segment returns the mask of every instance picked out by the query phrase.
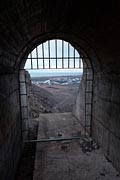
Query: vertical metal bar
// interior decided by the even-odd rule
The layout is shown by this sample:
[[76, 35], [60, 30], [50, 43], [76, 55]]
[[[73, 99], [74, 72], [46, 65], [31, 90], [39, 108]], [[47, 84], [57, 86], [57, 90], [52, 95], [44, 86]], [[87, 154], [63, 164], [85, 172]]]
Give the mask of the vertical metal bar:
[[84, 116], [85, 120], [85, 131], [84, 135], [86, 136], [86, 117], [87, 119], [86, 114], [86, 92], [87, 80], [86, 68], [84, 69], [85, 79], [85, 118]]
[[23, 141], [22, 127], [23, 126], [22, 123], [23, 123], [22, 120], [22, 109], [21, 96], [21, 81], [20, 77], [21, 73], [23, 70], [20, 70], [19, 73], [19, 92], [20, 106], [20, 115], [21, 125], [20, 123], [21, 127], [21, 140]]
[[[19, 82], [20, 84], [19, 89], [20, 87], [19, 91], [20, 97], [20, 110], [21, 116], [20, 114], [21, 118], [21, 136], [22, 140], [25, 140], [23, 134], [24, 136], [23, 132], [24, 134], [23, 130], [24, 132], [23, 126], [23, 122], [26, 118], [27, 123], [27, 127], [25, 123], [25, 130], [27, 133], [26, 135], [25, 133], [25, 138], [29, 138], [29, 122], [28, 124], [29, 120], [29, 114], [28, 105], [28, 101], [27, 97], [28, 99], [27, 94], [27, 79], [26, 74], [24, 69], [24, 71], [22, 70], [21, 69], [19, 74], [20, 76], [22, 72], [22, 76], [25, 78], [20, 79], [22, 78], [19, 78]], [[24, 106], [22, 99], [21, 98], [22, 96], [26, 96], [26, 103]], [[21, 89], [21, 84], [24, 83], [25, 87], [25, 92], [22, 92]], [[22, 112], [22, 107], [23, 109], [26, 108], [24, 109], [28, 111], [26, 112], [27, 114], [26, 113], [24, 118], [22, 115], [23, 111]]]
[[36, 47], [36, 52], [37, 64], [37, 69], [39, 69], [38, 58], [38, 47]]
[[50, 59], [50, 41], [48, 41], [48, 50], [49, 62], [49, 70], [51, 68]]
[[57, 40], [55, 40], [55, 44], [56, 54], [56, 70], [57, 68]]
[[79, 67], [81, 70], [81, 59], [79, 54]]
[[70, 67], [70, 51], [69, 42], [68, 45], [68, 70]]
[[[87, 126], [89, 129], [89, 134], [91, 137], [92, 129], [92, 110], [93, 96], [93, 72], [91, 68], [87, 67], [83, 70], [85, 70], [84, 73], [85, 71], [85, 136], [87, 132]], [[90, 91], [87, 87], [87, 82], [89, 82], [89, 80], [92, 84], [91, 85], [91, 89]], [[92, 79], [89, 79], [88, 74], [88, 69], [92, 71], [90, 71], [92, 74]], [[91, 109], [90, 108], [90, 113], [87, 113], [87, 107], [86, 106], [88, 106], [89, 105]], [[89, 125], [87, 125], [87, 120], [88, 116], [90, 118], [89, 121]], [[87, 94], [88, 94], [92, 95], [87, 97], [87, 96], [86, 95]], [[90, 97], [89, 102], [88, 99], [86, 98], [88, 98]]]
[[44, 56], [44, 46], [42, 42], [42, 48], [43, 60], [43, 69], [45, 69]]
[[91, 97], [91, 115], [90, 128], [90, 136], [92, 136], [92, 113], [93, 107], [92, 109], [93, 101], [93, 84], [94, 76], [94, 72], [92, 68], [91, 67], [92, 79], [92, 85], [91, 89], [92, 87], [91, 92], [92, 90]]
[[79, 53], [79, 68], [81, 69], [82, 68], [81, 65], [81, 50]]
[[30, 53], [30, 57], [31, 63], [31, 69], [33, 69], [33, 65], [32, 58], [32, 53]]
[[62, 41], [62, 69], [64, 69], [64, 41]]
[[29, 141], [30, 139], [30, 134], [29, 121], [29, 115], [28, 102], [28, 90], [27, 79], [26, 72], [25, 74], [25, 78], [26, 92], [26, 97], [27, 105], [26, 103], [27, 109], [27, 120], [28, 121], [27, 124], [28, 122], [27, 127], [28, 135], [27, 133], [28, 139]]
[[74, 69], [75, 67], [75, 47], [74, 49]]

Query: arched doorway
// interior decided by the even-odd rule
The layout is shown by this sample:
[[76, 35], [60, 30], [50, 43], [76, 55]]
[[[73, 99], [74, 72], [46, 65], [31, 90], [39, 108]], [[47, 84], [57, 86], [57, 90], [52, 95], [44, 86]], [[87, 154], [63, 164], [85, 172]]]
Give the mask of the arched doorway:
[[[74, 45], [62, 40], [63, 39], [53, 39], [42, 43], [34, 48], [28, 55], [25, 55], [21, 64], [19, 73], [20, 86], [21, 112], [22, 132], [22, 136], [23, 140], [25, 140], [29, 131], [29, 115], [27, 95], [27, 89], [25, 69], [29, 71], [33, 71], [32, 70], [36, 71], [45, 70], [50, 71], [59, 70], [70, 70], [74, 72], [80, 72], [80, 69], [83, 74], [82, 83], [84, 87], [82, 91], [82, 99], [81, 103], [83, 108], [83, 111], [81, 116], [82, 120], [81, 122], [84, 129], [84, 134], [87, 135], [87, 134], [91, 135], [91, 131], [92, 111], [92, 106], [93, 76], [93, 70], [91, 65], [90, 60], [85, 52], [80, 48], [76, 49]], [[77, 98], [80, 98], [76, 96], [76, 107], [80, 105], [78, 104], [77, 103]], [[77, 110], [74, 110], [75, 114], [78, 119]]]

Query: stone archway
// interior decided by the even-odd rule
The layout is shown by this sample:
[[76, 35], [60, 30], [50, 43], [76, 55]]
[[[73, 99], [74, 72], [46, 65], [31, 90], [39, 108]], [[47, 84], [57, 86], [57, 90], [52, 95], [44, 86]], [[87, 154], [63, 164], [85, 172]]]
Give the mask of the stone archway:
[[[81, 57], [83, 61], [83, 68], [84, 70], [82, 84], [79, 89], [79, 92], [76, 98], [76, 104], [74, 110], [74, 114], [82, 124], [82, 125], [84, 128], [84, 134], [88, 133], [90, 136], [92, 132], [92, 104], [93, 86], [93, 73], [94, 71], [93, 66], [91, 63], [91, 61], [86, 53], [76, 42], [77, 40], [76, 41], [74, 40], [71, 44], [76, 48], [81, 55]], [[20, 82], [22, 90], [20, 93], [20, 97], [22, 94], [21, 104], [24, 104], [20, 106], [23, 106], [21, 114], [25, 114], [20, 116], [22, 117], [22, 119], [26, 119], [28, 121], [29, 118], [26, 116], [28, 116], [27, 105], [27, 93], [25, 89], [26, 89], [25, 80], [24, 68], [23, 68], [27, 58], [27, 54], [25, 54], [23, 58], [20, 62], [21, 62], [20, 67]], [[46, 38], [50, 39], [54, 37], [64, 37], [65, 35], [66, 34], [62, 35], [58, 33], [56, 34], [49, 33], [44, 37], [44, 36], [40, 38], [40, 37], [32, 42], [34, 44], [30, 44], [28, 47], [32, 49], [37, 45], [39, 41], [41, 42], [45, 42], [47, 40]], [[79, 102], [80, 95], [82, 100], [80, 101]], [[30, 49], [27, 51], [26, 52], [30, 52]], [[67, 38], [69, 37], [65, 38], [63, 39], [69, 39]], [[25, 52], [25, 51], [23, 51], [23, 55]], [[22, 92], [23, 90], [24, 88], [24, 93]], [[83, 40], [82, 43], [84, 42]], [[23, 81], [24, 78], [24, 83]], [[25, 101], [24, 99], [25, 96]], [[22, 81], [21, 79], [22, 77]], [[43, 40], [44, 38], [44, 41]], [[25, 87], [22, 87], [23, 86]]]

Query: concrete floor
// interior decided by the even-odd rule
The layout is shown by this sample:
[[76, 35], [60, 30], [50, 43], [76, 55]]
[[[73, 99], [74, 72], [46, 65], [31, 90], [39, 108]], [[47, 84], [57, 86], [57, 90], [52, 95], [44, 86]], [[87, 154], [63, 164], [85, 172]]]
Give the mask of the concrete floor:
[[37, 143], [36, 152], [35, 164], [34, 169], [33, 180], [120, 180], [119, 174], [112, 165], [104, 156], [101, 150], [94, 140], [90, 138], [86, 138], [82, 137], [80, 130], [80, 125], [77, 121], [72, 115], [71, 113], [54, 113], [56, 114], [50, 113], [52, 114], [41, 114], [39, 120], [38, 139], [51, 138], [65, 138], [70, 137], [81, 136], [80, 140], [71, 140], [63, 141], [45, 142]]

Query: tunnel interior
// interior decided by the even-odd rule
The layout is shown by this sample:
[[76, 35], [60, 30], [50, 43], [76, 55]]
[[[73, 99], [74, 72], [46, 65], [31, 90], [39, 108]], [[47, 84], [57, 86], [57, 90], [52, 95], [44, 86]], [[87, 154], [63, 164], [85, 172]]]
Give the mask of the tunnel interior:
[[[109, 2], [95, 2], [97, 3], [81, 1], [81, 6], [72, 0], [61, 1], [37, 1], [22, 1], [16, 2], [13, 0], [10, 2], [6, 0], [0, 2], [0, 7], [1, 11], [0, 16], [0, 155], [0, 170], [1, 180], [13, 180], [15, 175], [16, 168], [20, 159], [24, 145], [22, 139], [21, 129], [22, 129], [20, 108], [19, 75], [20, 64], [36, 45], [55, 38], [63, 39], [68, 42], [70, 42], [80, 53], [81, 47], [86, 54], [87, 54], [94, 73], [93, 85], [92, 112], [91, 135], [101, 147], [106, 157], [112, 162], [116, 169], [120, 172], [120, 155], [119, 151], [120, 147], [120, 98], [119, 94], [120, 90], [120, 55], [119, 46], [120, 32], [119, 9], [120, 5], [119, 1]], [[82, 83], [81, 83], [79, 92], [76, 101], [76, 107], [74, 112], [78, 119], [81, 121], [82, 106], [79, 100], [84, 90]]]

